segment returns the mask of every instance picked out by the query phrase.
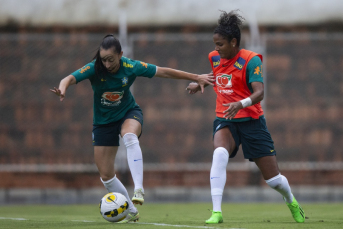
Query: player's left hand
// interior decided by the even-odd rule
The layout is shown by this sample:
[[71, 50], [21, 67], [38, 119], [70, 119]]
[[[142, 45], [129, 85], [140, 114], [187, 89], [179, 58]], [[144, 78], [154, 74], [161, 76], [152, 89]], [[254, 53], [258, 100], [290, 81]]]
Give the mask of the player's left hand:
[[187, 86], [186, 90], [187, 90], [189, 94], [194, 94], [198, 91], [201, 90], [201, 89], [198, 83], [192, 82]]
[[239, 100], [238, 102], [229, 103], [227, 104], [223, 104], [223, 106], [228, 106], [229, 108], [222, 112], [225, 114], [224, 117], [224, 118], [232, 120], [230, 119], [234, 118], [238, 111], [243, 108], [242, 104]]
[[216, 81], [215, 80], [215, 78], [211, 72], [210, 74], [206, 74], [198, 75], [198, 83], [201, 89], [202, 94], [204, 91], [204, 87], [208, 85], [210, 85], [214, 86], [214, 84], [212, 82]]

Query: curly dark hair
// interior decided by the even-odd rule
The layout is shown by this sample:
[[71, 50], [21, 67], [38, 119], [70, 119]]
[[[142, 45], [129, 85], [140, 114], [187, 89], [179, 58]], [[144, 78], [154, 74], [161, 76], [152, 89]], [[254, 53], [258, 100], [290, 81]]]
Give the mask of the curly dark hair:
[[241, 36], [240, 28], [242, 24], [245, 19], [236, 12], [240, 10], [235, 10], [231, 11], [228, 13], [224, 11], [220, 10], [222, 12], [219, 19], [218, 20], [218, 25], [215, 29], [213, 34], [219, 34], [229, 41], [229, 42], [234, 38], [238, 39], [237, 40], [237, 46], [241, 45], [240, 44]]
[[104, 37], [102, 42], [99, 47], [97, 52], [93, 58], [94, 61], [95, 59], [95, 70], [96, 76], [100, 77], [100, 78], [106, 75], [107, 71], [101, 60], [100, 55], [100, 48], [107, 50], [111, 48], [114, 48], [114, 51], [119, 54], [122, 50], [121, 44], [117, 38], [115, 38], [113, 34], [109, 34]]

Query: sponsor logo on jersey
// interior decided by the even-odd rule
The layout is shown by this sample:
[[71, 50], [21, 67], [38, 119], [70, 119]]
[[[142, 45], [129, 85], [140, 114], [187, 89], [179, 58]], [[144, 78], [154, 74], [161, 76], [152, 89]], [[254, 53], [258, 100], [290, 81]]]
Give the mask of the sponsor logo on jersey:
[[146, 64], [148, 63], [140, 62], [141, 63], [143, 67], [147, 68], [148, 65]]
[[232, 89], [230, 89], [232, 86], [232, 74], [229, 75], [224, 73], [221, 73], [216, 76], [216, 84], [218, 88], [219, 89], [217, 89], [219, 93], [224, 94], [230, 95], [231, 94], [234, 92]]
[[213, 63], [213, 67], [215, 68], [219, 66], [220, 64], [220, 56], [219, 55], [217, 56], [212, 56], [211, 58]]
[[122, 85], [123, 83], [122, 87], [127, 86], [128, 80], [127, 76], [126, 78], [125, 76], [123, 79], [122, 77]]
[[90, 69], [90, 66], [85, 66], [81, 68], [79, 72], [82, 74], [83, 73]]
[[127, 68], [133, 68], [133, 65], [131, 64], [125, 63], [127, 62], [123, 62], [123, 66]]
[[229, 75], [224, 73], [222, 73], [218, 75], [217, 74], [216, 81], [217, 86], [224, 88], [231, 88], [232, 86], [231, 80], [232, 78], [232, 74]]
[[220, 89], [219, 87], [218, 92], [221, 94], [225, 94], [230, 95], [235, 92], [231, 89]]
[[235, 63], [234, 66], [235, 67], [240, 70], [242, 69], [246, 61], [246, 60], [240, 57], [239, 57]]
[[118, 106], [121, 102], [122, 97], [123, 99], [124, 91], [120, 92], [107, 92], [103, 93], [101, 100], [101, 104], [107, 106]]

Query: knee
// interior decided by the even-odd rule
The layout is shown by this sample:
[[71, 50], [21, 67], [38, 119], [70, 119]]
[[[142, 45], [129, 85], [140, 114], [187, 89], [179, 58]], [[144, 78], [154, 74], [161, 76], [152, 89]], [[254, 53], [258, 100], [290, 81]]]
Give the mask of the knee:
[[229, 158], [229, 154], [227, 150], [223, 147], [217, 147], [214, 151], [214, 156], [216, 155], [220, 155], [225, 157], [228, 158]]
[[266, 182], [270, 187], [274, 189], [278, 189], [282, 184], [282, 179], [285, 178], [285, 177], [280, 174], [278, 174], [278, 175], [268, 180], [266, 180]]
[[229, 154], [227, 150], [223, 147], [219, 147], [215, 149], [213, 155], [213, 165], [214, 163], [216, 167], [226, 168], [227, 165], [229, 160]]
[[128, 147], [134, 144], [139, 143], [139, 141], [137, 135], [133, 133], [126, 133], [123, 137], [123, 141], [126, 147]]

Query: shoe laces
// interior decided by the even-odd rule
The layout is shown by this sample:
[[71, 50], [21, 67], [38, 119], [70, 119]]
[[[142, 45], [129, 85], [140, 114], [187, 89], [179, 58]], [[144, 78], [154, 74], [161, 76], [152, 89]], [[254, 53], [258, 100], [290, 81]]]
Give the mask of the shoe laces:
[[143, 198], [144, 194], [142, 189], [136, 189], [134, 192], [134, 196], [138, 197], [136, 196], [142, 196]]

